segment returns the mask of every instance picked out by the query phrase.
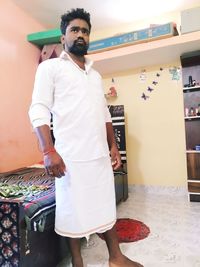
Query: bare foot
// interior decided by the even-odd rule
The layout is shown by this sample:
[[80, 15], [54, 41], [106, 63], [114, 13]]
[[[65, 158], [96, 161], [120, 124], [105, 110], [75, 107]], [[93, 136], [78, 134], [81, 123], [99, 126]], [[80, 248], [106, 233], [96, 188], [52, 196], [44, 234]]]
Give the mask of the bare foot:
[[139, 263], [136, 262], [131, 260], [125, 256], [123, 256], [117, 259], [110, 259], [109, 262], [109, 267], [145, 267]]
[[83, 261], [81, 257], [80, 259], [77, 259], [73, 261], [72, 259], [72, 266], [75, 267], [85, 267], [83, 265]]

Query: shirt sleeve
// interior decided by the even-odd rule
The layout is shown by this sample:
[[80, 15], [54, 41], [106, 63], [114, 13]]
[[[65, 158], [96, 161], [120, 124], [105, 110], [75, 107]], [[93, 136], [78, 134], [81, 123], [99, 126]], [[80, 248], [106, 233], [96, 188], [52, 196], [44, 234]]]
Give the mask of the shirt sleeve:
[[[102, 97], [104, 97], [104, 110], [105, 122], [112, 122], [112, 120], [111, 115], [109, 111], [107, 102], [105, 96]], [[102, 93], [104, 95], [103, 84], [101, 75], [99, 73], [99, 75], [101, 79]]]
[[39, 65], [37, 70], [36, 72], [34, 86], [32, 97], [32, 102], [29, 111], [29, 115], [33, 128], [35, 128], [46, 124], [50, 126], [51, 114], [51, 109], [53, 105], [54, 86], [53, 79], [53, 74], [50, 67], [48, 60], [46, 60]]

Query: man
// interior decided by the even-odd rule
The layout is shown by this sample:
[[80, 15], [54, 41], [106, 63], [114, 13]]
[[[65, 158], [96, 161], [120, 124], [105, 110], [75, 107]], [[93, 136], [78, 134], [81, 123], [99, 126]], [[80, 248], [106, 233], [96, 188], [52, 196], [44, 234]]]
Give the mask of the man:
[[[103, 233], [109, 252], [109, 267], [135, 267], [141, 265], [126, 258], [121, 252], [119, 246], [115, 229], [116, 215], [113, 169], [119, 168], [121, 164], [120, 156], [115, 141], [110, 114], [107, 108], [100, 75], [92, 67], [92, 62], [84, 57], [87, 53], [91, 28], [90, 19], [90, 14], [82, 9], [73, 9], [61, 17], [61, 29], [62, 35], [61, 39], [64, 49], [59, 58], [44, 61], [39, 65], [36, 75], [31, 107], [29, 112], [30, 118], [38, 138], [44, 157], [44, 164], [48, 175], [55, 176], [56, 194], [56, 207], [55, 230], [59, 235], [68, 237], [72, 256], [72, 267], [83, 267], [83, 261], [81, 256], [79, 239], [83, 237], [87, 238], [94, 233]], [[52, 113], [55, 141], [54, 147], [50, 132], [50, 118]]]

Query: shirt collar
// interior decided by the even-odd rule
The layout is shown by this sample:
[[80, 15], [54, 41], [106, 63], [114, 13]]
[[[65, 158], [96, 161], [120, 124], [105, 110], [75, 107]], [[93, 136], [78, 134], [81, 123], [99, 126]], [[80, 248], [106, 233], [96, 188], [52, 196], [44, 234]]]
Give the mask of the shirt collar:
[[[59, 57], [62, 59], [66, 60], [70, 60], [71, 61], [75, 64], [76, 64], [70, 56], [66, 51], [62, 51]], [[88, 58], [85, 58], [85, 67], [87, 71], [92, 67], [93, 63], [93, 61]]]

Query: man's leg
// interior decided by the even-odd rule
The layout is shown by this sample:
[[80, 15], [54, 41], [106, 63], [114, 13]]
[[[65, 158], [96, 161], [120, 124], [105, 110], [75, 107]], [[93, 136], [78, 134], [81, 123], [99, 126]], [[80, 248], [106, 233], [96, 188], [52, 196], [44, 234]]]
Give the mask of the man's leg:
[[76, 238], [69, 238], [69, 242], [70, 248], [72, 259], [72, 266], [75, 267], [83, 267], [83, 260], [81, 254], [81, 252], [80, 239]]
[[103, 234], [108, 248], [109, 256], [109, 266], [112, 267], [142, 267], [142, 265], [129, 259], [125, 256], [122, 253], [120, 249], [118, 240], [116, 232], [115, 225], [113, 228], [107, 231]]

